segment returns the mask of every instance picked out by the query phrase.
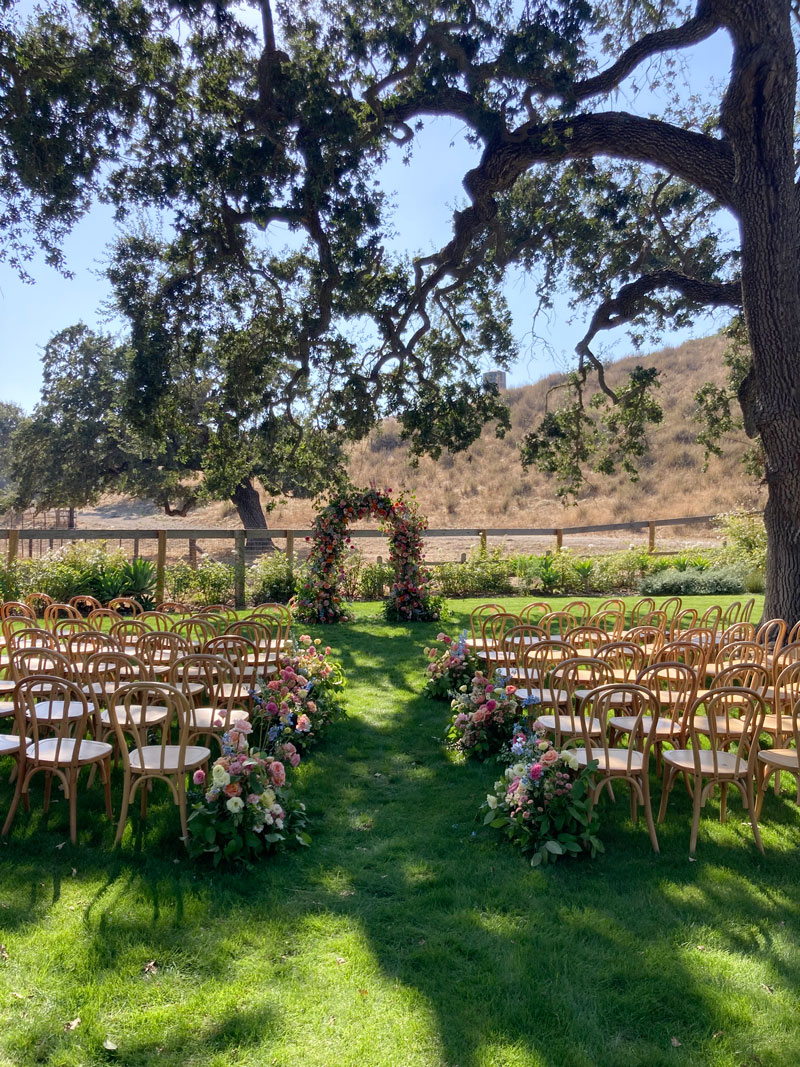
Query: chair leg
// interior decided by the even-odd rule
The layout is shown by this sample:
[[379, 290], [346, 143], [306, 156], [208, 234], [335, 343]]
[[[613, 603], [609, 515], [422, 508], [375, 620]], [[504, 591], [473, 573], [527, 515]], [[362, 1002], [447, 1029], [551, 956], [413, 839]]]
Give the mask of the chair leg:
[[21, 768], [18, 773], [17, 781], [14, 793], [8, 813], [1, 832], [0, 836], [6, 836], [9, 831], [22, 795], [24, 777]]
[[109, 820], [113, 820], [113, 813], [111, 797], [110, 777], [111, 771], [111, 761], [110, 756], [99, 764], [100, 773], [103, 783], [106, 814]]
[[45, 777], [45, 786], [43, 808], [44, 813], [47, 814], [49, 810], [51, 796], [52, 776], [51, 772], [46, 772]]
[[645, 777], [642, 782], [643, 803], [646, 821], [651, 842], [654, 852], [658, 854], [660, 851], [655, 827], [653, 817], [650, 794], [649, 783]]
[[118, 825], [114, 843], [114, 848], [121, 840], [127, 819], [130, 800], [131, 783], [129, 773], [126, 772], [121, 807], [120, 818]]
[[179, 778], [177, 785], [178, 801], [183, 843], [188, 849], [188, 829], [186, 803], [186, 787], [185, 774]]
[[765, 794], [770, 777], [775, 769], [763, 764], [763, 770], [757, 775], [759, 779], [755, 804], [756, 817], [760, 818]]
[[664, 820], [668, 804], [669, 794], [672, 788], [674, 782], [675, 772], [667, 766], [664, 773], [663, 778], [662, 793], [657, 823], [661, 824]]
[[77, 780], [78, 770], [75, 768], [71, 768], [69, 774], [67, 781], [67, 786], [69, 794], [68, 798], [70, 827], [70, 840], [74, 846], [77, 842], [76, 812], [77, 804]]
[[721, 796], [720, 797], [720, 812], [719, 817], [721, 825], [725, 823], [727, 815], [727, 804], [728, 782], [722, 782], [720, 789]]
[[696, 849], [702, 803], [702, 795], [703, 791], [701, 778], [695, 778], [694, 782], [693, 801], [693, 814], [690, 838], [690, 855], [694, 855]]
[[760, 833], [753, 795], [753, 780], [748, 776], [745, 787], [748, 812], [756, 844], [762, 854], [764, 854], [764, 848]]

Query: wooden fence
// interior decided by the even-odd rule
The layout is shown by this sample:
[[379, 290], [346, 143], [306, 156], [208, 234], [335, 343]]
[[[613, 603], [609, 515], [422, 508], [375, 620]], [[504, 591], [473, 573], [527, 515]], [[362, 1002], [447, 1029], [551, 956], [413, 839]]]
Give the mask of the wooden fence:
[[[33, 542], [49, 541], [51, 549], [55, 541], [92, 540], [125, 540], [133, 542], [133, 556], [137, 559], [141, 541], [156, 541], [156, 601], [162, 601], [164, 596], [167, 550], [167, 542], [171, 540], [188, 541], [190, 562], [196, 561], [197, 540], [214, 540], [233, 541], [234, 559], [235, 597], [237, 607], [244, 605], [244, 593], [247, 540], [257, 542], [265, 537], [284, 542], [284, 550], [290, 561], [294, 561], [295, 539], [310, 537], [314, 531], [301, 529], [183, 529], [69, 529], [61, 528], [39, 529], [23, 528], [0, 528], [0, 539], [7, 540], [7, 556], [9, 563], [18, 557], [21, 543], [28, 541], [31, 555]], [[425, 532], [426, 539], [445, 537], [469, 537], [478, 539], [483, 549], [487, 549], [489, 537], [554, 537], [556, 550], [561, 548], [565, 537], [584, 533], [623, 531], [648, 531], [648, 552], [655, 552], [657, 528], [686, 525], [703, 525], [714, 519], [713, 515], [633, 521], [612, 524], [539, 528], [500, 528], [430, 529]], [[348, 529], [351, 538], [386, 537], [379, 529]]]

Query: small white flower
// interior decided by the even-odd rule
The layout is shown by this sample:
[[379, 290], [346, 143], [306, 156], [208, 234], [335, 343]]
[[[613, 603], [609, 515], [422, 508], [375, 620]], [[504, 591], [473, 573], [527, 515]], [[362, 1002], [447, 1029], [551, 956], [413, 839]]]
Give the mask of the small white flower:
[[229, 811], [234, 814], [241, 812], [244, 807], [244, 803], [241, 797], [235, 796], [228, 799], [226, 806]]
[[490, 809], [494, 810], [497, 807], [498, 801], [496, 796], [492, 794], [487, 794], [487, 803]]

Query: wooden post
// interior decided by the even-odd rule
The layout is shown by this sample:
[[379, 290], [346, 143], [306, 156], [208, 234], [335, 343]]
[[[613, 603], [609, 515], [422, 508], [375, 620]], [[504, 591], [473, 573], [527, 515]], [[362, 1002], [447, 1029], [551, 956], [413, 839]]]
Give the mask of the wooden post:
[[234, 576], [235, 600], [235, 606], [237, 610], [243, 609], [245, 605], [245, 545], [246, 541], [245, 532], [243, 529], [234, 531], [235, 551]]
[[460, 558], [459, 562], [463, 564], [467, 562], [467, 556], [465, 552], [462, 552]]
[[139, 538], [135, 537], [133, 544], [133, 557], [134, 561], [138, 561], [140, 553], [140, 545]]
[[52, 553], [54, 546], [54, 541], [51, 537], [49, 540], [49, 549]]
[[9, 564], [15, 561], [17, 557], [19, 542], [19, 529], [12, 529], [8, 531], [8, 554], [7, 558]]
[[156, 585], [155, 599], [157, 604], [165, 600], [165, 580], [166, 558], [167, 543], [166, 530], [157, 530], [157, 537]]
[[194, 538], [189, 538], [189, 564], [192, 569], [197, 569], [197, 540]]
[[293, 572], [294, 558], [294, 530], [286, 530], [286, 538], [285, 551], [288, 562], [290, 574]]
[[[33, 558], [33, 540], [29, 538], [28, 543], [28, 552], [29, 558]], [[23, 555], [24, 553], [24, 547], [23, 549]]]
[[656, 531], [655, 522], [651, 521], [648, 524], [648, 553], [653, 554], [655, 551], [655, 539]]
[[487, 534], [485, 529], [479, 530], [480, 542], [480, 550], [482, 554], [487, 554]]
[[556, 547], [559, 552], [562, 549], [563, 541], [563, 529], [555, 529], [556, 543]]

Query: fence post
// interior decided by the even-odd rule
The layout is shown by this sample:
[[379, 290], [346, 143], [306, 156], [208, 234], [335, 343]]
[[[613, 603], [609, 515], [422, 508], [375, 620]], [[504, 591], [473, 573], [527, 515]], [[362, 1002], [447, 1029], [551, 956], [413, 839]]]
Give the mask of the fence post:
[[17, 556], [19, 541], [19, 529], [12, 529], [8, 531], [8, 564], [14, 562]]
[[133, 547], [133, 557], [134, 561], [138, 561], [140, 553], [139, 538], [134, 538]]
[[655, 543], [656, 529], [654, 520], [653, 521], [648, 522], [648, 553], [652, 555], [655, 551]]
[[157, 530], [156, 589], [155, 598], [157, 604], [164, 601], [165, 581], [166, 555], [167, 543], [166, 530]]
[[234, 574], [235, 605], [236, 609], [242, 609], [245, 605], [245, 545], [246, 541], [245, 530], [234, 530], [235, 551]]
[[559, 552], [562, 549], [563, 541], [563, 529], [555, 529], [556, 543], [556, 547]]
[[189, 564], [192, 569], [197, 569], [197, 540], [194, 538], [189, 538]]
[[485, 529], [481, 529], [483, 530], [479, 530], [480, 544], [480, 549], [481, 553], [485, 555], [487, 552], [487, 534]]
[[294, 559], [294, 530], [286, 530], [285, 549], [285, 553], [287, 558], [290, 575], [293, 571]]

